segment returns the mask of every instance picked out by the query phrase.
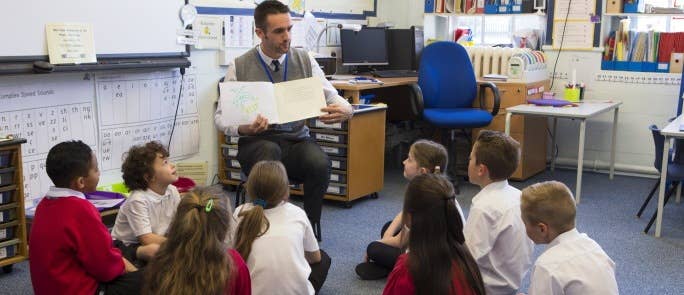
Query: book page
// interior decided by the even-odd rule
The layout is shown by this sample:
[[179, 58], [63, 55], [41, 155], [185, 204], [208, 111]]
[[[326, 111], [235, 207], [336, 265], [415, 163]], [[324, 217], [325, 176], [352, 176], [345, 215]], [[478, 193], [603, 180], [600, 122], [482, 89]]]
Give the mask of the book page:
[[232, 125], [251, 124], [259, 114], [268, 119], [269, 123], [280, 123], [274, 96], [273, 84], [269, 82], [234, 82], [228, 82], [220, 83], [220, 106], [222, 113], [222, 119], [225, 125]]
[[275, 98], [277, 102], [280, 121], [279, 123], [285, 123], [319, 116], [325, 114], [319, 110], [327, 105], [325, 99], [322, 82], [319, 78], [312, 77], [310, 78], [302, 79], [275, 84]]

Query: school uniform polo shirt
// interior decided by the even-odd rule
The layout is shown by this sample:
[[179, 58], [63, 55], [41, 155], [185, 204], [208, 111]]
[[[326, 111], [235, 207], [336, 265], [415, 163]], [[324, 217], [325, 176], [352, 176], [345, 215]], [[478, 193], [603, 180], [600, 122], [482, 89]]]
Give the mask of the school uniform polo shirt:
[[521, 284], [522, 279], [529, 269], [532, 263], [533, 242], [527, 237], [525, 226], [521, 218], [520, 203], [521, 191], [509, 185], [507, 180], [487, 184], [473, 199], [471, 207], [464, 229], [465, 242], [480, 269], [487, 294], [495, 295], [500, 294], [516, 294]]
[[146, 234], [152, 233], [163, 236], [166, 234], [168, 227], [174, 216], [180, 201], [180, 194], [175, 186], [169, 185], [166, 191], [162, 196], [149, 189], [145, 190], [136, 190], [132, 192], [120, 209], [116, 219], [115, 225], [112, 231], [112, 237], [117, 240], [121, 241], [127, 245], [139, 243], [138, 237]]
[[581, 234], [575, 228], [556, 237], [547, 247], [537, 260], [532, 271], [529, 295], [606, 295], [619, 294], [615, 274], [615, 264], [599, 245], [585, 234]]

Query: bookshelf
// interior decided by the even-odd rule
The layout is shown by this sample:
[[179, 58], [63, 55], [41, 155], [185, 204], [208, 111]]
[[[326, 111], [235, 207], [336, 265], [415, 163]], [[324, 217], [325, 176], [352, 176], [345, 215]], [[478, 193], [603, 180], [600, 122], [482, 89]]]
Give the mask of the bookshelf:
[[[424, 13], [423, 23], [424, 27], [424, 36], [426, 43], [433, 40], [453, 40], [453, 35], [456, 28], [461, 27], [469, 27], [473, 32], [473, 41], [478, 45], [490, 45], [506, 43], [510, 43], [514, 33], [523, 29], [532, 29], [539, 30], [543, 35], [546, 28], [546, 14], [528, 13], [494, 14], [475, 14], [453, 13]], [[539, 42], [543, 42], [542, 38]]]

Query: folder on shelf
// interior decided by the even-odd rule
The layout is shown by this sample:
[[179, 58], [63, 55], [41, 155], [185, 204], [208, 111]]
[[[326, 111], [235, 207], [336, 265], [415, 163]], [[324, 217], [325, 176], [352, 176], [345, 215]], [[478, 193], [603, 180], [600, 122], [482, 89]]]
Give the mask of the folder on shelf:
[[425, 0], [424, 11], [426, 13], [434, 13], [435, 11], [435, 0]]
[[683, 65], [684, 53], [673, 53], [675, 52], [671, 53], [670, 63], [669, 72], [672, 73], [681, 73], [683, 70]]
[[607, 0], [606, 7], [606, 12], [609, 13], [622, 13], [623, 7], [623, 1], [621, 0]]

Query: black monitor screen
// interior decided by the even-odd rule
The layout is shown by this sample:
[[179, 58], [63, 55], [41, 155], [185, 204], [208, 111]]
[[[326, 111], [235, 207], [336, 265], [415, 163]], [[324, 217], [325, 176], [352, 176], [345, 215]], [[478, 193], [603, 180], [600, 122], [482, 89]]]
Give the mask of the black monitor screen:
[[367, 28], [367, 27], [357, 32], [356, 31], [343, 29], [340, 33], [340, 38], [342, 50], [342, 55], [343, 65], [388, 65], [387, 43], [386, 28]]

